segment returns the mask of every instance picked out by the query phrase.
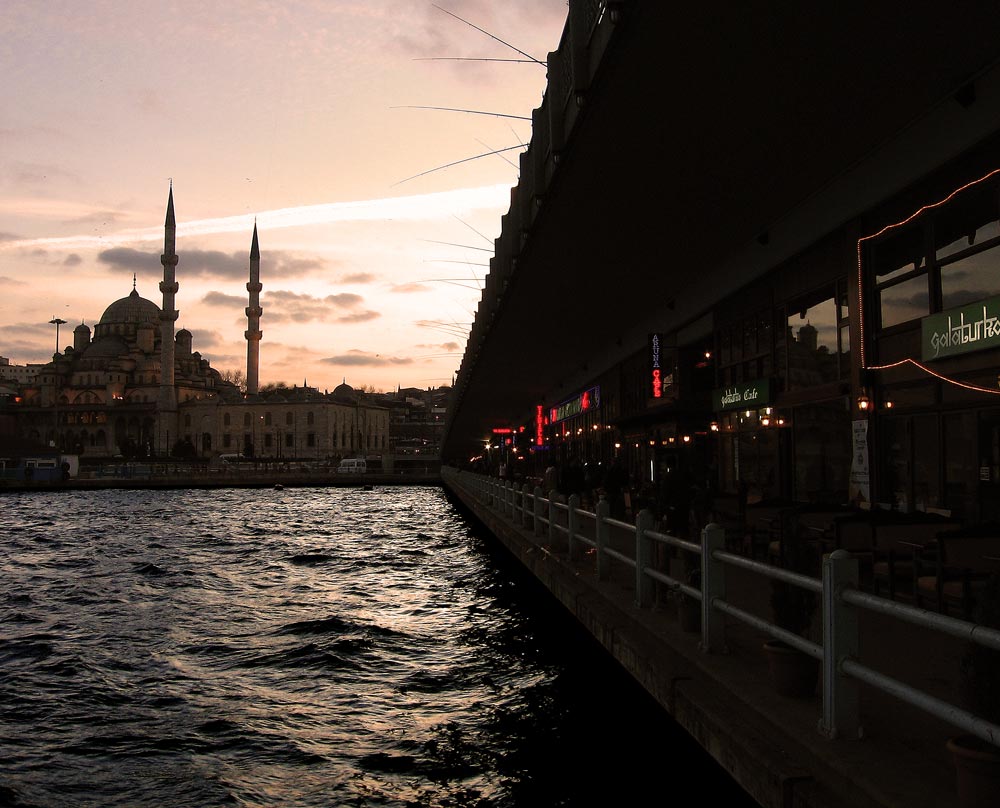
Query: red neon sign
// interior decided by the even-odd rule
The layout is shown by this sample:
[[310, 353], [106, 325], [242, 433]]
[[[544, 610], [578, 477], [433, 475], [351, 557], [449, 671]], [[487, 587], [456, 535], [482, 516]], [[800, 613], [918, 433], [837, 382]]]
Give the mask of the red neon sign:
[[657, 368], [652, 371], [652, 390], [654, 398], [661, 398], [663, 393], [663, 387], [660, 369]]
[[536, 405], [535, 430], [535, 443], [539, 446], [544, 445], [544, 425], [545, 421], [544, 414], [544, 409], [542, 405]]

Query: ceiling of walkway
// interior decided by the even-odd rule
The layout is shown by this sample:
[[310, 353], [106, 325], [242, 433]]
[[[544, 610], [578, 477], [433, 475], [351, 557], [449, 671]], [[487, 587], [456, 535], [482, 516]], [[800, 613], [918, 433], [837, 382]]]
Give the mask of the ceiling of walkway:
[[986, 3], [924, 8], [902, 3], [774, 4], [772, 8], [753, 4], [679, 4], [647, 0], [627, 3], [577, 125], [519, 258], [517, 271], [450, 422], [444, 453], [457, 458], [476, 449], [491, 427], [527, 419], [535, 406], [577, 392], [564, 386], [601, 352], [616, 345], [635, 323], [661, 309], [695, 280], [709, 278], [724, 260], [936, 106], [951, 103], [962, 114], [954, 93], [1000, 57], [1000, 16]]

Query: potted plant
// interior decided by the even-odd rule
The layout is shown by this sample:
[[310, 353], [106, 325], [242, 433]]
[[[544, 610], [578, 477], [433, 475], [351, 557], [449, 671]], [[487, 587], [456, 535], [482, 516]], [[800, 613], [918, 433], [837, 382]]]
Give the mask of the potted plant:
[[[1000, 805], [1000, 748], [975, 736], [963, 735], [948, 739], [947, 746], [955, 763], [959, 801], [964, 808], [977, 808]], [[960, 663], [960, 675], [964, 699], [971, 713], [1000, 726], [1000, 651], [971, 642]], [[975, 612], [975, 623], [1000, 630], [1000, 574], [993, 574], [978, 595]]]
[[[781, 641], [772, 639], [765, 642], [764, 646], [773, 683], [778, 694], [795, 697], [810, 697], [814, 695], [818, 678], [819, 661]], [[772, 580], [771, 606], [775, 625], [793, 634], [804, 635], [810, 627], [817, 604], [816, 593], [783, 581]], [[819, 554], [813, 544], [798, 536], [794, 520], [790, 520], [783, 544], [785, 566], [792, 571], [811, 576], [818, 576], [819, 564]]]

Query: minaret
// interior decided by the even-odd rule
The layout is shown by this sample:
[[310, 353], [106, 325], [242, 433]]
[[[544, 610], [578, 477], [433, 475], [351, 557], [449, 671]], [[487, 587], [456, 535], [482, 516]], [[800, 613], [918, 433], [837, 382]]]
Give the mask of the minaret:
[[176, 426], [177, 398], [175, 384], [175, 360], [174, 324], [180, 314], [175, 308], [175, 295], [179, 287], [175, 279], [175, 269], [179, 260], [175, 250], [176, 227], [171, 182], [165, 220], [164, 251], [160, 259], [163, 269], [163, 279], [158, 286], [164, 298], [160, 315], [161, 327], [161, 374], [159, 396], [159, 424], [158, 449], [161, 454], [170, 450], [170, 441], [179, 438]]
[[249, 295], [249, 304], [245, 311], [247, 318], [248, 326], [245, 335], [247, 342], [247, 364], [246, 379], [247, 395], [254, 395], [258, 393], [259, 375], [259, 352], [262, 335], [260, 328], [260, 319], [262, 312], [259, 300], [259, 294], [262, 288], [260, 281], [260, 256], [256, 221], [254, 227], [250, 257], [249, 281], [246, 285]]

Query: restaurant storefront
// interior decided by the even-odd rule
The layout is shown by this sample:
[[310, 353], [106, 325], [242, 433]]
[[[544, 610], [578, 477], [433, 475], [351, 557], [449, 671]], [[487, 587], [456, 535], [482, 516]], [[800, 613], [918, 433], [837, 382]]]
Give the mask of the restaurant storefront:
[[1000, 520], [1000, 222], [1000, 174], [984, 158], [967, 161], [948, 174], [930, 179], [925, 190], [908, 196], [909, 215], [903, 207], [893, 211], [896, 218], [859, 242], [858, 260], [871, 308], [865, 323], [869, 335], [862, 393], [870, 402], [875, 500], [883, 506], [903, 511], [941, 512], [969, 523]]

